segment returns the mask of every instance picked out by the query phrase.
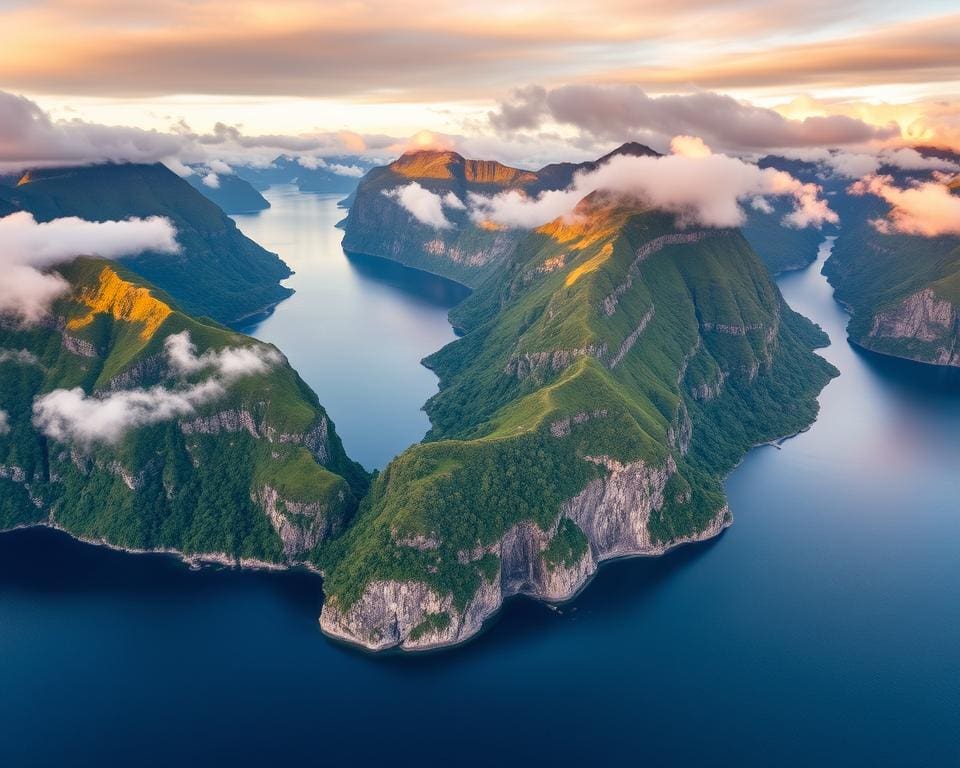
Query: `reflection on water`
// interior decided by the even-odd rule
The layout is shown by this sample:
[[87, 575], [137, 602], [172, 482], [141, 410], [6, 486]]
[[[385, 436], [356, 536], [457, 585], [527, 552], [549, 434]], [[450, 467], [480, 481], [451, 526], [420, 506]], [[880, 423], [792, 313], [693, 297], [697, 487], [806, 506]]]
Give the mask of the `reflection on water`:
[[[658, 558], [611, 563], [576, 602], [557, 611], [528, 601], [512, 601], [486, 635], [464, 649], [418, 657], [374, 658], [325, 641], [318, 630], [319, 580], [308, 574], [258, 574], [208, 570], [196, 573], [163, 556], [128, 556], [82, 545], [51, 531], [23, 531], [0, 537], [0, 764], [22, 766], [76, 763], [323, 765], [544, 765], [672, 764], [758, 766], [863, 765], [957, 765], [960, 715], [960, 439], [960, 390], [937, 372], [856, 352], [844, 339], [845, 317], [820, 273], [819, 263], [779, 281], [789, 303], [821, 324], [834, 342], [823, 352], [842, 372], [823, 392], [819, 422], [778, 450], [767, 445], [752, 452], [726, 483], [736, 523], [718, 539]], [[339, 360], [354, 346], [376, 343], [376, 325], [429, 306], [423, 296], [406, 298], [398, 287], [367, 279], [343, 259], [343, 272], [314, 271], [320, 286], [305, 278], [325, 236], [312, 218], [324, 212], [331, 231], [336, 209], [294, 199], [275, 231], [290, 243], [267, 242], [283, 254], [301, 253], [299, 293], [262, 326], [299, 367], [314, 365], [307, 376], [325, 402], [338, 401], [338, 424], [348, 446], [369, 446], [378, 427], [352, 411], [335, 381], [382, 377], [379, 354], [354, 354], [352, 369]], [[393, 388], [376, 380], [371, 388], [397, 411], [417, 409], [412, 386]], [[432, 331], [417, 333], [416, 354], [383, 349], [404, 381], [424, 350]], [[345, 323], [327, 327], [338, 315], [367, 324], [362, 337]], [[382, 327], [383, 338], [402, 346], [404, 334]], [[367, 418], [384, 418], [374, 402]], [[293, 246], [301, 235], [316, 247]], [[387, 432], [399, 444], [403, 429]]]

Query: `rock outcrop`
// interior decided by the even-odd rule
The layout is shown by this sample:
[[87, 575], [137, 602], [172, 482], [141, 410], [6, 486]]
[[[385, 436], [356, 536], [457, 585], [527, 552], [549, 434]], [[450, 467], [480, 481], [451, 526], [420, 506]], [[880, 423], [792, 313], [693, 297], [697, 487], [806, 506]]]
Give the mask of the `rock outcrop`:
[[868, 336], [860, 342], [865, 346], [877, 351], [890, 353], [890, 341], [921, 342], [922, 349], [900, 351], [900, 355], [923, 362], [946, 366], [960, 366], [960, 315], [956, 306], [946, 299], [938, 297], [932, 289], [927, 288], [911, 295], [894, 308], [875, 314]]
[[[410, 651], [460, 644], [479, 632], [486, 620], [498, 611], [505, 599], [518, 594], [550, 602], [569, 600], [581, 590], [604, 560], [628, 556], [659, 555], [678, 545], [712, 538], [733, 522], [727, 507], [721, 508], [706, 527], [695, 534], [661, 542], [651, 536], [648, 524], [652, 513], [664, 506], [666, 484], [677, 468], [671, 457], [660, 467], [649, 467], [643, 460], [624, 464], [607, 457], [592, 457], [588, 460], [605, 467], [605, 475], [590, 482], [581, 492], [564, 503], [559, 520], [546, 532], [530, 521], [515, 525], [495, 544], [472, 554], [478, 556], [488, 553], [498, 556], [500, 565], [492, 581], [486, 579], [463, 610], [457, 608], [451, 595], [440, 595], [423, 581], [370, 581], [358, 601], [344, 610], [329, 599], [324, 605], [320, 620], [322, 630], [333, 637], [377, 651], [395, 647]], [[543, 555], [563, 519], [571, 520], [586, 537], [588, 545], [581, 557], [572, 564], [550, 564]]]

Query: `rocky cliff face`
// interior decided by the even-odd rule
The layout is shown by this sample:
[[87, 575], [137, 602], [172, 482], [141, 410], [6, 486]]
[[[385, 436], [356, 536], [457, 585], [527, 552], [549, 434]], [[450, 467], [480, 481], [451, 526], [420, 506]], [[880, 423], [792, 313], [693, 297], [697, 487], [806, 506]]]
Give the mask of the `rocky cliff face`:
[[[343, 611], [331, 600], [324, 605], [320, 620], [322, 630], [332, 636], [374, 651], [397, 647], [407, 650], [422, 650], [464, 642], [480, 631], [485, 621], [498, 611], [505, 599], [518, 594], [553, 603], [571, 599], [583, 588], [603, 561], [619, 557], [660, 555], [674, 546], [713, 538], [733, 522], [728, 509], [724, 506], [706, 528], [696, 533], [666, 541], [655, 541], [648, 527], [651, 513], [663, 507], [667, 482], [677, 469], [671, 457], [662, 467], [649, 467], [642, 461], [623, 464], [606, 456], [588, 459], [606, 469], [605, 476], [592, 481], [581, 492], [564, 503], [561, 516], [551, 530], [543, 531], [532, 521], [514, 525], [494, 546], [466, 555], [474, 560], [488, 553], [497, 554], [500, 566], [493, 580], [484, 580], [472, 600], [460, 611], [454, 604], [453, 597], [440, 595], [423, 582], [376, 581], [369, 583], [358, 601]], [[544, 553], [563, 519], [573, 521], [586, 537], [588, 545], [581, 557], [572, 564], [547, 562]], [[441, 621], [432, 620], [437, 616], [446, 617]]]
[[[894, 308], [876, 314], [868, 335], [860, 342], [865, 346], [876, 351], [896, 354], [923, 362], [946, 366], [960, 366], [960, 315], [956, 306], [948, 300], [938, 297], [932, 289], [928, 288], [911, 295]], [[903, 342], [920, 342], [911, 348], [904, 347]]]

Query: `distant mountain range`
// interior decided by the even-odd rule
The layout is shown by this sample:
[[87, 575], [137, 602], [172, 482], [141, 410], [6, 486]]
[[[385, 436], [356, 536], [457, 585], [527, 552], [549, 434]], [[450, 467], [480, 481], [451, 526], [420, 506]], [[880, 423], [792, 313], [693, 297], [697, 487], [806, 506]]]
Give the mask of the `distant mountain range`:
[[340, 194], [347, 195], [353, 192], [363, 174], [375, 165], [370, 159], [353, 155], [346, 155], [302, 161], [296, 158], [280, 155], [268, 167], [238, 166], [234, 169], [237, 177], [247, 181], [256, 189], [262, 191], [272, 185], [281, 184], [296, 184], [301, 191], [329, 194]]

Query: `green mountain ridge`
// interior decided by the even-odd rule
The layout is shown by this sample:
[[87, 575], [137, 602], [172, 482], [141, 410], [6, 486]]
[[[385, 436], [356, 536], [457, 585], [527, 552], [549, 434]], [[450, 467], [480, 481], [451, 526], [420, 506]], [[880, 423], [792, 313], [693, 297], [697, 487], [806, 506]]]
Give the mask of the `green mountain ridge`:
[[48, 321], [37, 327], [0, 326], [0, 410], [8, 413], [9, 430], [0, 436], [0, 529], [33, 524], [55, 525], [78, 537], [135, 550], [174, 550], [186, 556], [282, 565], [300, 562], [314, 546], [345, 528], [368, 484], [366, 473], [346, 456], [336, 430], [310, 389], [274, 350], [277, 363], [265, 371], [223, 383], [226, 391], [156, 423], [132, 427], [114, 443], [49, 438], [34, 424], [33, 402], [52, 390], [76, 388], [98, 398], [160, 391], [175, 396], [204, 381], [204, 372], [178, 377], [164, 353], [165, 338], [186, 331], [201, 354], [229, 348], [273, 349], [208, 320], [197, 320], [181, 312], [170, 298], [121, 266], [95, 259], [80, 259], [61, 270], [73, 288], [71, 295], [57, 302]]
[[836, 371], [811, 349], [827, 342], [821, 331], [786, 306], [762, 264], [739, 232], [730, 230], [681, 231], [669, 215], [613, 205], [595, 195], [580, 205], [588, 223], [579, 227], [558, 221], [524, 237], [506, 263], [450, 316], [465, 335], [424, 361], [440, 376], [440, 392], [426, 404], [433, 426], [426, 441], [403, 452], [376, 478], [353, 526], [321, 553], [327, 595], [320, 624], [330, 635], [371, 648], [420, 649], [462, 642], [476, 633], [507, 596], [520, 593], [547, 600], [566, 600], [580, 589], [603, 559], [625, 555], [659, 554], [676, 545], [714, 536], [730, 523], [721, 481], [752, 445], [803, 430], [817, 414], [816, 395]]
[[160, 163], [151, 165], [108, 164], [80, 167], [43, 169], [24, 174], [17, 185], [0, 185], [0, 213], [27, 210], [40, 222], [71, 215], [95, 221], [154, 216], [168, 217], [176, 228], [181, 254], [146, 253], [125, 259], [121, 262], [173, 297], [189, 314], [205, 315], [228, 325], [265, 311], [293, 293], [278, 282], [290, 276], [290, 269], [277, 257], [241, 234], [235, 223], [212, 202]]

